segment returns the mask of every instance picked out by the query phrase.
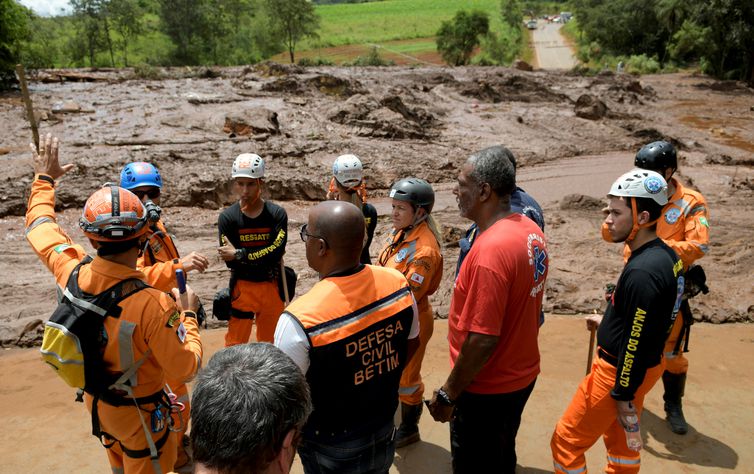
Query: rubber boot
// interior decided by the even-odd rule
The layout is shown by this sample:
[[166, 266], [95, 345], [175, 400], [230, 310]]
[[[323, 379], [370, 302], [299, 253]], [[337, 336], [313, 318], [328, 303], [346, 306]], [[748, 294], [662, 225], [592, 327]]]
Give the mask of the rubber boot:
[[397, 431], [395, 441], [395, 448], [401, 448], [420, 441], [420, 435], [418, 425], [419, 420], [423, 410], [423, 405], [409, 405], [401, 402], [401, 423]]
[[672, 431], [677, 434], [684, 435], [688, 432], [688, 426], [682, 410], [682, 398], [684, 393], [686, 378], [686, 374], [675, 374], [665, 371], [662, 377], [665, 392], [663, 397], [665, 402], [664, 406], [666, 414], [666, 418]]

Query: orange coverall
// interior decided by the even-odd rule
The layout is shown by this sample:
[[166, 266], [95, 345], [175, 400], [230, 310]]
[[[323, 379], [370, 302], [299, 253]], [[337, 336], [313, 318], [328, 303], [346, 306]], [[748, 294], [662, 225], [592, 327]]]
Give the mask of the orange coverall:
[[[151, 224], [147, 234], [148, 240], [148, 246], [141, 256], [137, 259], [137, 269], [143, 272], [148, 284], [157, 289], [169, 293], [178, 285], [174, 274], [177, 269], [183, 270], [183, 265], [179, 262], [180, 255], [170, 235], [161, 220]], [[186, 459], [187, 455], [183, 446], [183, 436], [187, 430], [190, 417], [190, 400], [188, 386], [183, 382], [167, 378], [167, 385], [176, 396], [176, 400], [184, 405], [184, 409], [181, 414], [182, 418], [181, 429], [176, 431], [177, 445], [179, 460]], [[187, 272], [183, 271], [187, 278]]]
[[[703, 194], [685, 187], [675, 178], [671, 178], [671, 183], [677, 188], [664, 207], [661, 216], [657, 222], [657, 234], [668, 246], [672, 248], [683, 262], [685, 271], [698, 259], [707, 254], [709, 242], [709, 221], [707, 204]], [[673, 353], [683, 326], [683, 314], [679, 313], [665, 346], [664, 352], [667, 371], [674, 374], [685, 374], [688, 370], [688, 360], [681, 349], [676, 355]], [[626, 244], [624, 248], [624, 263], [630, 256], [630, 250]]]
[[405, 276], [417, 302], [419, 314], [420, 332], [419, 337], [420, 345], [404, 369], [400, 382], [399, 394], [401, 402], [408, 405], [418, 405], [422, 403], [424, 388], [421, 376], [421, 366], [427, 345], [433, 333], [434, 317], [429, 298], [439, 287], [443, 271], [443, 260], [439, 245], [434, 235], [425, 220], [406, 234], [401, 242], [404, 231], [394, 232], [380, 254], [379, 261], [380, 265], [398, 270]]
[[[109, 339], [103, 357], [107, 367], [117, 374], [143, 358], [143, 363], [131, 378], [133, 397], [140, 398], [163, 391], [166, 376], [185, 382], [193, 377], [201, 364], [202, 348], [196, 320], [178, 313], [174, 301], [161, 291], [147, 287], [120, 302], [122, 312], [119, 318], [107, 317], [103, 322]], [[86, 254], [82, 247], [74, 243], [55, 221], [54, 202], [54, 190], [52, 184], [35, 176], [28, 203], [26, 217], [26, 238], [41, 260], [54, 275], [59, 288], [65, 287], [70, 273]], [[116, 407], [101, 401], [97, 404], [101, 430], [118, 439], [106, 452], [113, 472], [138, 473], [153, 473], [159, 467], [162, 472], [171, 472], [176, 459], [176, 436], [168, 436], [160, 451], [159, 458], [153, 462], [150, 457], [132, 458], [124, 454], [121, 445], [130, 450], [141, 450], [148, 447], [140, 415], [149, 416], [147, 412], [155, 408], [155, 404], [141, 404], [141, 410], [135, 406]], [[97, 295], [119, 281], [129, 278], [144, 279], [144, 274], [139, 271], [96, 256], [90, 264], [82, 267], [79, 274], [79, 285], [82, 291]], [[155, 443], [162, 438], [168, 428], [167, 423], [162, 431], [150, 434]], [[91, 413], [93, 400], [87, 393], [84, 400]]]

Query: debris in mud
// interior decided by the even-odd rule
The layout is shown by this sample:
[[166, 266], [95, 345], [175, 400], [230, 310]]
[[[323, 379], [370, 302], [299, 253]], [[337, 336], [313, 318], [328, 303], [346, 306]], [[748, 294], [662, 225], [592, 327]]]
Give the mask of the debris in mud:
[[589, 196], [581, 194], [568, 194], [561, 199], [559, 207], [563, 210], [598, 210], [604, 208], [605, 204], [602, 200]]
[[707, 155], [704, 161], [708, 164], [714, 164], [728, 166], [754, 166], [754, 159], [748, 159], [734, 158], [726, 154], [718, 153]]
[[574, 107], [574, 112], [578, 117], [590, 120], [598, 120], [604, 117], [607, 113], [608, 109], [604, 102], [590, 94], [583, 94], [578, 98]]
[[62, 114], [89, 113], [93, 113], [96, 111], [92, 110], [83, 109], [79, 103], [72, 101], [66, 101], [64, 102], [59, 102], [54, 104], [51, 109], [52, 113], [57, 114]]
[[261, 90], [267, 92], [280, 92], [295, 93], [310, 90], [316, 90], [324, 94], [334, 96], [348, 97], [358, 94], [364, 94], [366, 91], [359, 81], [345, 79], [327, 74], [321, 74], [306, 78], [300, 78], [292, 76], [288, 76], [282, 77], [262, 85]]
[[192, 92], [185, 94], [188, 102], [194, 105], [211, 104], [223, 103], [236, 102], [240, 101], [245, 100], [244, 98], [232, 97], [216, 94], [203, 94]]
[[255, 108], [251, 109], [246, 109], [226, 115], [223, 128], [223, 132], [229, 134], [230, 137], [255, 135], [262, 134], [276, 135], [280, 133], [278, 118], [278, 113], [262, 108]]
[[513, 62], [512, 67], [518, 70], [526, 71], [530, 72], [533, 71], [533, 66], [528, 63], [522, 60], [518, 59]]
[[457, 87], [460, 94], [464, 96], [475, 98], [482, 101], [494, 103], [507, 102], [560, 102], [568, 100], [567, 96], [553, 91], [548, 87], [534, 80], [519, 75], [515, 75], [500, 81], [493, 77], [488, 77], [469, 82], [458, 83]]
[[270, 77], [271, 76], [282, 76], [302, 74], [305, 73], [305, 69], [300, 66], [292, 64], [283, 64], [270, 61], [266, 61], [257, 64], [250, 68], [245, 68], [243, 73], [247, 74], [253, 71], [262, 76]]
[[348, 99], [344, 104], [329, 115], [331, 121], [342, 124], [357, 127], [357, 135], [362, 136], [390, 138], [394, 139], [415, 138], [425, 138], [436, 135], [430, 130], [436, 123], [436, 119], [433, 114], [422, 108], [407, 106], [398, 95], [387, 95], [378, 100], [374, 97], [363, 95], [357, 95]]
[[265, 180], [265, 186], [272, 199], [278, 201], [302, 200], [309, 201], [321, 201], [326, 199], [326, 191], [323, 186], [321, 178], [308, 176], [292, 177], [284, 179], [280, 179], [272, 177]]
[[444, 246], [448, 248], [458, 247], [460, 240], [464, 237], [465, 233], [463, 229], [456, 227], [446, 226], [442, 226], [442, 237]]

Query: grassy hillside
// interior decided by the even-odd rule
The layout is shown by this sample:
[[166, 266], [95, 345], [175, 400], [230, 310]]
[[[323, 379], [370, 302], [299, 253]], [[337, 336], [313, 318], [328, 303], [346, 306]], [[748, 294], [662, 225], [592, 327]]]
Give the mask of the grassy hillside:
[[443, 21], [450, 20], [458, 10], [478, 10], [489, 13], [492, 31], [498, 31], [501, 26], [499, 8], [500, 4], [499, 0], [387, 0], [387, 1], [353, 4], [323, 5], [315, 8], [321, 19], [320, 41], [310, 41], [307, 45], [316, 45], [324, 47], [348, 44], [375, 43], [393, 40], [433, 37]]

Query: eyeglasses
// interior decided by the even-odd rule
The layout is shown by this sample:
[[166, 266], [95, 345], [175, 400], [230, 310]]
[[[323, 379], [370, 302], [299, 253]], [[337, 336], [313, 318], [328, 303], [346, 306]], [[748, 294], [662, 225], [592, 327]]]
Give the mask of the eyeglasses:
[[150, 199], [154, 199], [160, 197], [160, 188], [155, 187], [147, 190], [132, 190], [133, 195], [134, 193], [141, 201], [146, 195]]
[[303, 242], [307, 242], [310, 237], [316, 238], [321, 240], [326, 244], [324, 245], [328, 246], [328, 242], [327, 241], [324, 237], [312, 234], [311, 234], [307, 232], [308, 224], [304, 224], [301, 229], [300, 231], [300, 235], [301, 239]]

